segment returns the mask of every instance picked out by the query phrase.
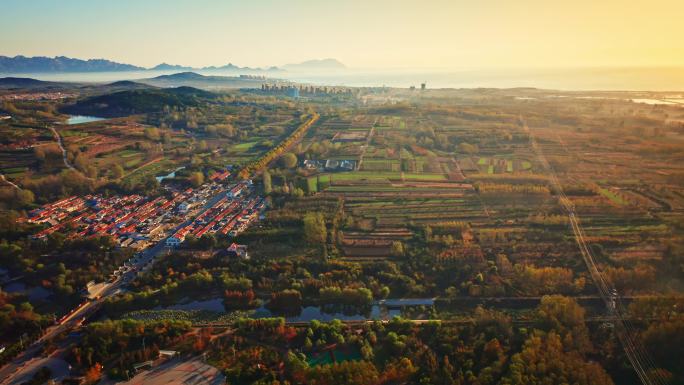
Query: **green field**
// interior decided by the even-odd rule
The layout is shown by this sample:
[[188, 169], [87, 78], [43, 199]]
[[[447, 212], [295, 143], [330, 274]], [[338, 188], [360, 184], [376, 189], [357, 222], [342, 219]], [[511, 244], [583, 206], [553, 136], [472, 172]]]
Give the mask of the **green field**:
[[256, 141], [252, 141], [248, 142], [243, 142], [232, 146], [229, 148], [233, 151], [240, 152], [245, 152], [251, 150], [254, 146], [258, 144], [258, 142]]
[[307, 178], [307, 183], [308, 191], [312, 193], [317, 192], [318, 192], [318, 184], [317, 177], [309, 177], [311, 178]]
[[127, 149], [119, 152], [119, 156], [123, 158], [129, 158], [137, 155], [141, 155], [142, 153], [138, 151], [134, 150]]
[[622, 199], [622, 198], [611, 191], [607, 189], [601, 188], [599, 188], [599, 190], [600, 194], [608, 199], [612, 202], [618, 205], [622, 206], [627, 204], [627, 202]]
[[440, 173], [413, 173], [391, 172], [354, 171], [352, 172], [345, 172], [321, 175], [321, 180], [322, 182], [325, 175], [328, 179], [325, 181], [332, 179], [333, 183], [336, 181], [351, 181], [374, 180], [394, 180], [429, 181], [446, 181], [447, 179], [445, 175]]

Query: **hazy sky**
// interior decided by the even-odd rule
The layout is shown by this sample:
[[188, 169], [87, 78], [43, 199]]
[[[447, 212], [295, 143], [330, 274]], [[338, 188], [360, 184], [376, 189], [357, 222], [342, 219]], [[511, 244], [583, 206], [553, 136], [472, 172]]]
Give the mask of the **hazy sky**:
[[103, 58], [144, 66], [152, 66], [162, 62], [199, 66], [232, 63], [243, 66], [278, 65], [315, 58], [334, 57], [351, 67], [378, 68], [411, 67], [443, 68], [593, 66], [684, 66], [684, 0], [678, 0], [380, 0], [242, 0], [0, 0], [0, 55], [52, 56], [59, 55], [82, 58]]

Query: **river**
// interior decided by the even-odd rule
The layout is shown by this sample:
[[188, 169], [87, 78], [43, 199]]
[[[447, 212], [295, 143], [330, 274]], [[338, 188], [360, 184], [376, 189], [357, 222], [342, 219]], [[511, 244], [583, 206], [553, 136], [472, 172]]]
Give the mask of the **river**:
[[[284, 317], [287, 322], [308, 322], [312, 320], [329, 321], [336, 319], [348, 321], [391, 319], [395, 316], [400, 316], [409, 308], [421, 306], [430, 307], [434, 305], [434, 299], [429, 298], [405, 299], [390, 299], [378, 301], [367, 307], [345, 306], [332, 305], [306, 306], [296, 310], [290, 314], [284, 314], [272, 311], [263, 305], [254, 310], [250, 311], [250, 318]], [[222, 298], [213, 298], [205, 300], [181, 303], [163, 308], [158, 308], [154, 310], [182, 310], [186, 311], [199, 310], [221, 313], [225, 311]]]

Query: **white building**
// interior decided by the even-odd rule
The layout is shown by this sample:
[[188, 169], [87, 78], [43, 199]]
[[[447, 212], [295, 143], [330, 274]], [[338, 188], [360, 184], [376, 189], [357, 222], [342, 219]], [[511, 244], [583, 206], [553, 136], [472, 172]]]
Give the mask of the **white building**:
[[187, 213], [190, 208], [190, 204], [186, 202], [181, 202], [178, 207], [179, 212], [182, 213]]
[[167, 247], [177, 247], [181, 244], [182, 240], [179, 238], [174, 236], [170, 236], [172, 237], [167, 238], [165, 243]]

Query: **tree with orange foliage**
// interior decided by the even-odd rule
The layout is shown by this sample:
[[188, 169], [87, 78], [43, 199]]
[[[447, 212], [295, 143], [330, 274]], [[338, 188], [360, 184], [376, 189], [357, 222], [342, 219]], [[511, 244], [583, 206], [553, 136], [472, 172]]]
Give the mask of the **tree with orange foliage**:
[[95, 363], [95, 365], [94, 365], [85, 372], [85, 382], [88, 384], [93, 384], [97, 383], [100, 379], [102, 375], [102, 365], [99, 363]]

